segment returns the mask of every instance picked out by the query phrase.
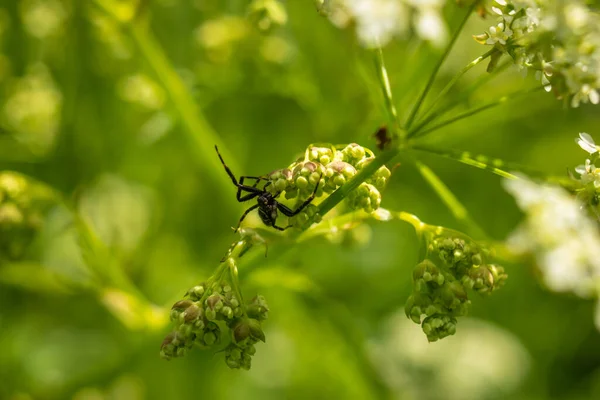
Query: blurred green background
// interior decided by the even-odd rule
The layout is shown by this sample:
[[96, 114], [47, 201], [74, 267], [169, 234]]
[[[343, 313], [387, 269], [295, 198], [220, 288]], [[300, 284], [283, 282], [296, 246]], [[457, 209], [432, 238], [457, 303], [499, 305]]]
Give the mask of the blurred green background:
[[[236, 237], [230, 229], [247, 206], [235, 202], [235, 192], [212, 149], [218, 143], [235, 175], [258, 175], [289, 165], [311, 142], [356, 143], [375, 149], [373, 133], [386, 119], [370, 53], [358, 45], [352, 30], [339, 30], [317, 13], [311, 1], [284, 1], [286, 16], [249, 14], [248, 1], [154, 0], [143, 3], [135, 20], [135, 2], [87, 0], [0, 0], [0, 170], [15, 170], [57, 190], [85, 216], [110, 253], [111, 263], [139, 289], [138, 295], [97, 285], [75, 238], [65, 207], [45, 209], [41, 230], [19, 261], [0, 260], [0, 399], [169, 399], [214, 398], [241, 399], [309, 398], [374, 399], [600, 399], [600, 335], [593, 323], [594, 303], [544, 290], [530, 265], [506, 265], [510, 281], [491, 298], [474, 298], [470, 316], [459, 321], [457, 335], [429, 345], [419, 327], [404, 317], [403, 305], [411, 289], [411, 272], [420, 250], [412, 228], [403, 222], [370, 223], [334, 242], [322, 238], [303, 244], [283, 257], [261, 258], [263, 249], [255, 249], [257, 266], [244, 272], [244, 258], [239, 265], [244, 293], [263, 293], [272, 309], [265, 328], [268, 343], [259, 345], [250, 372], [228, 370], [220, 355], [198, 350], [168, 363], [158, 358], [159, 346], [170, 327], [161, 312], [190, 287], [209, 276]], [[440, 148], [465, 150], [527, 165], [546, 173], [563, 176], [585, 158], [572, 139], [582, 130], [600, 138], [598, 107], [565, 108], [552, 95], [540, 92], [467, 119], [428, 136], [428, 141]], [[502, 241], [521, 219], [513, 200], [502, 190], [499, 177], [432, 155], [418, 154], [443, 179], [492, 238]], [[384, 51], [400, 117], [405, 117], [442, 51], [415, 38], [391, 43]], [[414, 213], [427, 223], [462, 228], [414, 168], [402, 161], [384, 194], [383, 207]], [[465, 64], [486, 50], [470, 38], [487, 24], [473, 15], [441, 72], [434, 93]], [[511, 69], [482, 88], [462, 107], [470, 107], [535, 83]], [[456, 26], [463, 11], [450, 1], [444, 11], [450, 28]], [[461, 81], [451, 96], [486, 72], [482, 64]]]

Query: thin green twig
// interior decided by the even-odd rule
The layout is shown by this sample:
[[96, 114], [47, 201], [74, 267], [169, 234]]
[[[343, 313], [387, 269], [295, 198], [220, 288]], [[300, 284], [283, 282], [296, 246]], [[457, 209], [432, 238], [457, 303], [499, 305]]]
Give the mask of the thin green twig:
[[398, 136], [402, 143], [407, 133], [401, 129], [397, 111], [394, 104], [392, 92], [384, 60], [382, 48], [377, 48], [375, 51], [375, 64], [377, 72], [377, 75], [382, 92], [384, 100], [385, 107], [387, 111], [389, 123], [395, 136]]
[[436, 155], [474, 167], [492, 172], [493, 173], [502, 177], [510, 179], [518, 179], [517, 176], [507, 171], [507, 169], [520, 172], [528, 173], [529, 168], [515, 164], [509, 163], [497, 158], [493, 158], [481, 155], [472, 156], [469, 152], [452, 150], [448, 151], [429, 146], [419, 145], [413, 145], [411, 149], [425, 152]]
[[423, 91], [419, 97], [409, 116], [405, 125], [405, 129], [409, 131], [415, 118], [417, 115], [421, 106], [433, 84], [438, 73], [463, 28], [470, 16], [476, 4], [476, 1], [469, 8], [465, 16], [451, 38], [442, 55], [431, 74], [427, 83]]
[[467, 99], [478, 89], [490, 81], [508, 68], [512, 63], [512, 59], [503, 63], [496, 68], [492, 72], [484, 74], [469, 86], [461, 90], [459, 94], [450, 102], [436, 110], [431, 110], [425, 113], [423, 118], [419, 120], [416, 126], [407, 134], [407, 138], [411, 138], [416, 133], [420, 131], [431, 122], [437, 119], [460, 104]]
[[505, 103], [510, 100], [517, 98], [524, 95], [536, 92], [544, 88], [540, 86], [532, 89], [521, 91], [506, 95], [500, 98], [468, 111], [459, 114], [451, 118], [441, 122], [429, 128], [418, 131], [409, 132], [409, 137], [418, 138], [447, 126], [453, 123], [484, 111], [495, 107]]
[[460, 70], [446, 85], [440, 92], [431, 104], [428, 109], [424, 112], [424, 116], [429, 115], [433, 111], [436, 106], [446, 95], [455, 85], [461, 77], [465, 74], [471, 69], [489, 57], [494, 53], [500, 51], [494, 47], [490, 50], [484, 54], [476, 58]]
[[438, 195], [457, 220], [462, 223], [476, 236], [480, 238], [486, 238], [487, 236], [485, 232], [470, 216], [466, 208], [454, 194], [436, 174], [426, 165], [416, 160], [415, 164], [418, 170], [426, 181]]

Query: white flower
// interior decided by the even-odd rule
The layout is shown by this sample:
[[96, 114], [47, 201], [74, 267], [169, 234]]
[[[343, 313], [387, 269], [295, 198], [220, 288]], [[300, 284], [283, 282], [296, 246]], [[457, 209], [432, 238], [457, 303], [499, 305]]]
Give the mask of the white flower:
[[595, 188], [600, 188], [600, 168], [596, 168], [596, 166], [588, 159], [586, 159], [585, 165], [580, 165], [575, 168], [575, 171], [580, 175], [580, 179], [583, 185], [586, 185], [593, 182]]
[[588, 100], [592, 104], [596, 105], [600, 103], [600, 96], [597, 90], [593, 88], [588, 84], [584, 84], [572, 97], [571, 106], [575, 108], [579, 107], [580, 103], [588, 103]]
[[596, 225], [585, 213], [578, 201], [562, 188], [548, 185], [534, 183], [524, 178], [515, 180], [506, 180], [503, 185], [515, 198], [519, 206], [526, 214], [525, 220], [508, 239], [507, 244], [515, 253], [528, 253], [534, 255], [545, 283], [551, 290], [559, 292], [572, 292], [583, 297], [597, 295], [600, 290], [600, 234]]
[[598, 146], [596, 146], [594, 139], [588, 134], [584, 132], [579, 133], [579, 138], [575, 139], [576, 143], [585, 151], [591, 154], [595, 154], [598, 150]]
[[487, 44], [492, 44], [499, 43], [505, 45], [507, 40], [512, 36], [513, 32], [510, 28], [506, 27], [503, 21], [497, 25], [489, 28], [488, 37], [486, 41]]
[[334, 25], [340, 28], [346, 27], [351, 21], [355, 22], [357, 36], [362, 45], [370, 48], [384, 46], [393, 39], [406, 36], [412, 30], [423, 39], [428, 41], [437, 46], [441, 46], [446, 43], [448, 35], [442, 12], [447, 0], [316, 0], [318, 10], [329, 18]]
[[376, 47], [385, 45], [395, 36], [404, 32], [407, 28], [406, 15], [406, 11], [404, 6], [399, 0], [346, 0], [346, 6], [355, 19], [357, 26], [357, 35], [360, 41], [367, 47]]

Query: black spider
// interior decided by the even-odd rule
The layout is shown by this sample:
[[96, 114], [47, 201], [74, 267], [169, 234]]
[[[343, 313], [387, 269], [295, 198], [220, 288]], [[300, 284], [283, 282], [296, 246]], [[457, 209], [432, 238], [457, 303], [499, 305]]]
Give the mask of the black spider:
[[[237, 232], [242, 222], [249, 212], [257, 208], [260, 217], [264, 224], [279, 230], [284, 231], [292, 226], [281, 227], [276, 225], [276, 221], [279, 211], [287, 217], [292, 217], [298, 214], [313, 201], [320, 182], [319, 181], [311, 195], [295, 210], [293, 210], [275, 200], [282, 193], [279, 192], [274, 195], [264, 189], [272, 182], [267, 182], [261, 190], [257, 186], [261, 180], [269, 181], [266, 177], [241, 176], [239, 183], [229, 168], [225, 163], [216, 146], [215, 148], [222, 164], [233, 183], [237, 188], [236, 199], [240, 202], [244, 202], [253, 199], [257, 197], [257, 204], [247, 209], [241, 217], [235, 230]], [[253, 186], [243, 185], [245, 179], [252, 179], [256, 180]], [[243, 195], [243, 191], [249, 192]]]

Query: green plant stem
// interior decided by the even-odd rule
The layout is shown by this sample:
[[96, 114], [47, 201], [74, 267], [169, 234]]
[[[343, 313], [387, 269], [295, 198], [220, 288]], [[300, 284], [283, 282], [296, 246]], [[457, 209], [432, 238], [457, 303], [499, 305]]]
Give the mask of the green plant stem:
[[470, 216], [467, 210], [454, 194], [436, 174], [426, 165], [416, 160], [415, 164], [420, 173], [426, 181], [438, 195], [457, 220], [462, 223], [476, 236], [480, 238], [486, 238], [487, 236], [483, 230]]
[[528, 94], [541, 90], [544, 87], [539, 87], [523, 91], [519, 91], [502, 97], [496, 100], [487, 103], [481, 106], [457, 115], [445, 121], [443, 121], [429, 128], [419, 131], [415, 131], [409, 132], [409, 136], [418, 138], [449, 125], [453, 123], [484, 111], [495, 107], [505, 103], [508, 101], [519, 97]]
[[435, 111], [425, 113], [425, 117], [420, 120], [417, 125], [407, 134], [407, 138], [411, 138], [416, 133], [420, 131], [431, 122], [437, 119], [460, 104], [479, 88], [507, 69], [512, 63], [512, 61], [507, 61], [495, 68], [493, 72], [483, 75], [469, 86], [461, 91], [455, 99], [444, 106]]
[[422, 232], [423, 228], [426, 224], [421, 221], [416, 215], [408, 213], [408, 212], [401, 211], [399, 212], [392, 213], [393, 216], [398, 219], [408, 223], [412, 225], [414, 228], [417, 234], [419, 234]]
[[436, 155], [471, 166], [488, 171], [505, 178], [512, 179], [518, 179], [518, 177], [499, 167], [507, 167], [509, 169], [521, 172], [526, 172], [528, 168], [511, 164], [499, 159], [480, 155], [473, 157], [469, 152], [453, 151], [446, 151], [429, 146], [419, 145], [413, 145], [411, 149]]
[[406, 135], [405, 131], [401, 129], [397, 111], [394, 105], [391, 88], [383, 56], [383, 52], [381, 48], [377, 48], [375, 51], [375, 64], [377, 72], [377, 75], [382, 92], [384, 100], [385, 107], [387, 111], [389, 123], [392, 128], [393, 135], [400, 138], [401, 142], [403, 141]]
[[405, 129], [409, 132], [415, 117], [416, 117], [421, 106], [431, 88], [440, 69], [451, 50], [454, 44], [471, 14], [477, 2], [474, 2], [469, 8], [465, 16], [451, 38], [442, 55], [438, 62], [435, 66], [423, 91], [419, 97], [409, 116], [405, 125]]
[[[433, 111], [435, 107], [457, 83], [459, 79], [471, 69], [476, 66], [483, 61], [499, 50], [494, 47], [490, 50], [484, 54], [476, 58], [460, 70], [448, 83], [440, 92], [431, 104], [428, 109], [424, 112], [425, 118]], [[420, 125], [414, 130], [418, 130], [421, 126], [421, 123]]]

